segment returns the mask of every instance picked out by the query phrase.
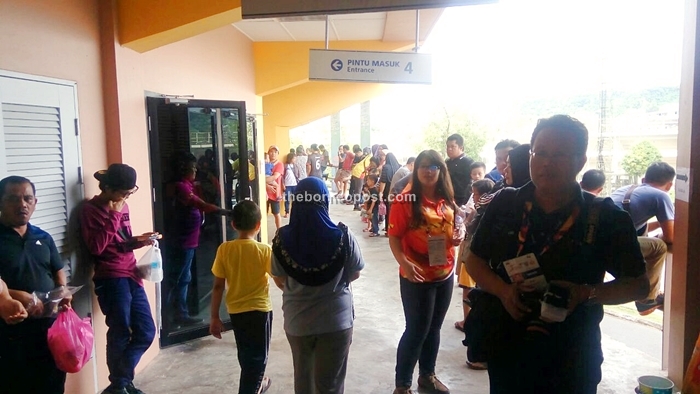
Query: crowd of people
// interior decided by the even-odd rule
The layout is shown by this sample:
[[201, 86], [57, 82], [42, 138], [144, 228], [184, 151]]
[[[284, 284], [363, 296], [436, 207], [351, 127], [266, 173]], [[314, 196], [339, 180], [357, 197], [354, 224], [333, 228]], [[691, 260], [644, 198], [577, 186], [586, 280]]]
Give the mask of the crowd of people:
[[[668, 246], [673, 242], [673, 204], [668, 194], [676, 173], [666, 162], [651, 163], [641, 184], [615, 189], [610, 198], [597, 198], [606, 179], [602, 171], [586, 171], [580, 183], [575, 180], [587, 161], [588, 131], [581, 122], [563, 114], [538, 121], [528, 145], [505, 139], [495, 146], [495, 167], [470, 159], [464, 152], [464, 138], [456, 133], [446, 140], [447, 160], [434, 150], [424, 150], [401, 165], [387, 145], [340, 147], [336, 166], [322, 145], [299, 146], [282, 158], [276, 145], [269, 148], [265, 161], [266, 211], [250, 200], [239, 201], [229, 210], [207, 202], [192, 188], [200, 165], [190, 153], [178, 157], [173, 192], [184, 215], [176, 233], [178, 264], [170, 280], [175, 284], [167, 296], [181, 322], [191, 322], [185, 303], [192, 252], [196, 247], [202, 212], [228, 215], [238, 238], [219, 245], [214, 262], [210, 333], [219, 339], [224, 329], [219, 310], [224, 301], [233, 328], [241, 370], [239, 394], [260, 394], [273, 384], [265, 374], [272, 335], [272, 309], [269, 292], [269, 278], [282, 290], [285, 334], [292, 352], [295, 394], [343, 393], [353, 329], [354, 311], [352, 286], [365, 264], [357, 239], [344, 223], [334, 223], [329, 214], [330, 203], [340, 201], [352, 206], [367, 223], [368, 237], [387, 237], [391, 253], [398, 264], [399, 286], [406, 326], [397, 347], [393, 394], [411, 394], [416, 363], [420, 392], [449, 393], [450, 389], [436, 375], [441, 330], [451, 301], [455, 278], [462, 289], [463, 317], [453, 325], [465, 333], [468, 368], [488, 371], [491, 393], [595, 393], [601, 378], [602, 351], [600, 326], [604, 305], [635, 301], [640, 315], [664, 308], [658, 282]], [[57, 369], [46, 344], [46, 333], [54, 317], [42, 317], [34, 306], [32, 291], [48, 291], [68, 284], [52, 236], [28, 223], [38, 201], [31, 180], [13, 175], [0, 181], [0, 278], [0, 379], [6, 392], [62, 393], [66, 374]], [[132, 235], [126, 199], [138, 190], [135, 170], [124, 164], [114, 164], [94, 174], [102, 193], [85, 202], [80, 215], [81, 237], [93, 260], [95, 293], [107, 323], [107, 360], [111, 385], [103, 393], [143, 393], [133, 385], [135, 366], [154, 338], [155, 328], [133, 250], [150, 245], [159, 233]], [[278, 229], [271, 246], [256, 240], [263, 216], [270, 209]], [[334, 196], [327, 188], [328, 169], [337, 166]], [[282, 201], [289, 224], [281, 226]], [[71, 297], [68, 292], [60, 305], [70, 307]], [[647, 236], [658, 228], [660, 237]], [[646, 226], [652, 216], [659, 222]], [[604, 282], [606, 271], [614, 278]]]

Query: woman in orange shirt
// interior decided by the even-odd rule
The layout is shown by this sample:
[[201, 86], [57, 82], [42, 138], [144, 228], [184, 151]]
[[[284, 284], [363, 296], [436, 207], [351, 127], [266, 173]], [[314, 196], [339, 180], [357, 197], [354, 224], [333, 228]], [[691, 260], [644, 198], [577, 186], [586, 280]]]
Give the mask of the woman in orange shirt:
[[435, 376], [435, 367], [440, 341], [440, 330], [451, 301], [453, 289], [453, 274], [455, 258], [453, 235], [455, 206], [453, 188], [443, 159], [435, 150], [427, 150], [420, 153], [416, 160], [416, 169], [413, 173], [411, 188], [397, 196], [390, 214], [388, 231], [391, 250], [400, 267], [400, 287], [406, 326], [398, 347], [394, 394], [411, 394], [412, 377], [415, 365], [419, 364], [418, 387], [433, 393], [449, 393], [449, 389]]

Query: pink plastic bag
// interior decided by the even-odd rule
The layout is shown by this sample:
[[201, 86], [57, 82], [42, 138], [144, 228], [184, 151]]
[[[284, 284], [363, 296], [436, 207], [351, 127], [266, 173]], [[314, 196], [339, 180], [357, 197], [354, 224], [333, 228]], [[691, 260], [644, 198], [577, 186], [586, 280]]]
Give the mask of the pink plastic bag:
[[89, 361], [92, 351], [94, 336], [89, 318], [81, 319], [72, 308], [69, 308], [58, 313], [58, 317], [48, 331], [48, 345], [57, 366], [60, 370], [70, 373], [75, 373], [80, 371], [85, 364]]

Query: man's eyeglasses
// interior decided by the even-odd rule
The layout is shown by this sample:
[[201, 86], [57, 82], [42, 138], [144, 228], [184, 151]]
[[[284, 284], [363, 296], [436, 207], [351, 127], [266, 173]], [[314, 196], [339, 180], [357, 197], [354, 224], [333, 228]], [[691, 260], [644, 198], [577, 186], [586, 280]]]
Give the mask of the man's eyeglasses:
[[139, 190], [139, 188], [140, 187], [136, 186], [132, 189], [127, 191], [120, 191], [120, 193], [124, 199], [128, 199], [128, 198]]
[[424, 171], [438, 171], [440, 170], [440, 166], [436, 165], [423, 165], [418, 168]]
[[562, 152], [551, 153], [544, 151], [537, 152], [531, 150], [530, 153], [531, 157], [534, 158], [544, 160], [549, 160], [559, 162], [564, 161], [570, 158], [575, 157], [580, 155], [575, 154], [561, 153]]

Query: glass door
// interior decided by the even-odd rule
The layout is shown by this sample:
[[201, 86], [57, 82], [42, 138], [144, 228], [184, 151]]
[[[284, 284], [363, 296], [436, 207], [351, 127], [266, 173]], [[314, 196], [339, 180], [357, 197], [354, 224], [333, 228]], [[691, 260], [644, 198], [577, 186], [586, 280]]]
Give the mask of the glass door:
[[[150, 134], [151, 171], [153, 184], [154, 229], [164, 235], [161, 245], [163, 252], [165, 279], [158, 287], [158, 323], [161, 328], [161, 347], [208, 335], [213, 279], [211, 269], [218, 246], [223, 242], [235, 238], [235, 233], [227, 218], [217, 213], [204, 213], [193, 207], [183, 204], [177, 197], [183, 182], [189, 182], [197, 196], [206, 202], [230, 210], [238, 200], [252, 198], [257, 202], [257, 195], [251, 193], [252, 178], [239, 175], [248, 174], [251, 164], [256, 162], [255, 153], [248, 150], [250, 135], [246, 119], [244, 102], [196, 100], [174, 103], [162, 98], [147, 98]], [[196, 167], [194, 180], [186, 179], [175, 158], [192, 157], [189, 168]], [[226, 309], [223, 303], [219, 314], [228, 325]]]

